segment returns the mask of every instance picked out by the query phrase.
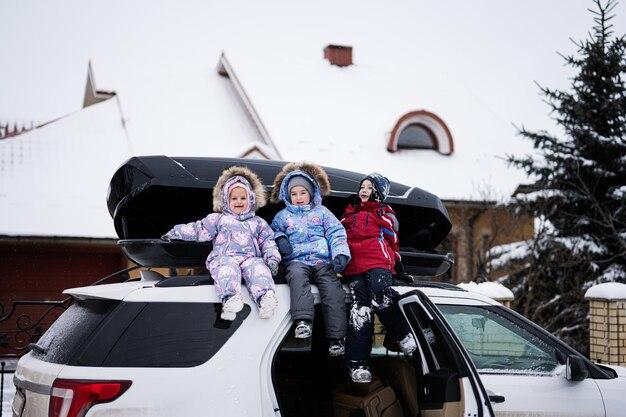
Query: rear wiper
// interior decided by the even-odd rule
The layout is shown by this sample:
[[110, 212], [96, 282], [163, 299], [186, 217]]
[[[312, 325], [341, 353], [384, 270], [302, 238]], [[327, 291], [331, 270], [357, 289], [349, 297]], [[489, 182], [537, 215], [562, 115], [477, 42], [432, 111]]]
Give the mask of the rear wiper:
[[27, 346], [27, 348], [39, 354], [46, 354], [48, 349], [41, 346], [36, 343], [29, 343]]

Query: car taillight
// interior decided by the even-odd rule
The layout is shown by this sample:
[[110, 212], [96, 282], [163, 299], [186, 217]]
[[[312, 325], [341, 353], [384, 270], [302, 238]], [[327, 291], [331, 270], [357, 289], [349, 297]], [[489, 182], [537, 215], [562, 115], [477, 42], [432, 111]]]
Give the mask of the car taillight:
[[109, 402], [114, 400], [123, 394], [131, 386], [131, 381], [106, 381], [84, 380], [57, 379], [53, 382], [49, 408], [49, 417], [83, 417], [92, 405], [100, 403]]

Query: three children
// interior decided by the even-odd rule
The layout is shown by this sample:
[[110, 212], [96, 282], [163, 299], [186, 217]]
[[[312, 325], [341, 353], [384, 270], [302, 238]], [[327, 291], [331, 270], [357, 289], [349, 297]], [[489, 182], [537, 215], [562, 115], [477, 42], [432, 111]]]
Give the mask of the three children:
[[286, 268], [286, 279], [290, 287], [291, 315], [296, 324], [295, 331], [295, 338], [309, 338], [312, 334], [312, 324], [314, 316], [314, 298], [311, 292], [311, 283], [316, 284], [320, 293], [326, 336], [329, 340], [329, 353], [334, 356], [343, 355], [347, 323], [345, 307], [345, 293], [337, 274], [343, 271], [350, 259], [350, 255], [345, 230], [338, 220], [322, 203], [322, 194], [327, 195], [330, 191], [330, 184], [327, 173], [317, 165], [309, 163], [288, 163], [275, 178], [271, 199], [275, 203], [283, 201], [286, 207], [275, 216], [271, 224], [272, 229]]
[[[276, 214], [270, 226], [254, 212], [265, 204], [265, 195], [262, 183], [256, 174], [243, 167], [232, 167], [223, 171], [213, 190], [213, 212], [200, 221], [175, 226], [162, 238], [195, 241], [213, 241], [213, 250], [205, 262], [215, 281], [215, 288], [223, 304], [221, 318], [232, 321], [243, 307], [240, 282], [243, 277], [251, 297], [258, 305], [260, 318], [270, 318], [277, 304], [273, 280], [282, 257], [290, 290], [291, 314], [294, 321], [296, 338], [311, 338], [314, 313], [314, 301], [310, 284], [316, 284], [319, 290], [326, 333], [329, 343], [329, 354], [334, 356], [345, 354], [353, 382], [371, 382], [368, 363], [372, 347], [373, 325], [372, 312], [376, 313], [390, 336], [397, 340], [403, 353], [410, 354], [416, 349], [416, 343], [394, 300], [392, 290], [394, 269], [400, 261], [397, 233], [398, 223], [392, 208], [383, 202], [390, 189], [389, 180], [378, 173], [369, 174], [360, 183], [357, 203], [348, 205], [340, 222], [322, 203], [322, 196], [331, 192], [327, 173], [318, 165], [302, 162], [286, 164], [275, 179], [271, 199], [273, 203], [284, 202], [286, 207]], [[353, 299], [348, 319], [345, 306], [345, 293], [337, 274], [343, 272]]]

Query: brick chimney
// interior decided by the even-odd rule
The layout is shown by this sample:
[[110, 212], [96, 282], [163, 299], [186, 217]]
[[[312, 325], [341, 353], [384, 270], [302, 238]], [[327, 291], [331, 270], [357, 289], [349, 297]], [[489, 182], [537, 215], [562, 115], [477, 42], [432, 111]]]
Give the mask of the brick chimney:
[[324, 58], [328, 60], [331, 65], [335, 65], [340, 67], [344, 67], [349, 66], [353, 64], [352, 57], [352, 47], [350, 46], [336, 45], [330, 44], [324, 48]]

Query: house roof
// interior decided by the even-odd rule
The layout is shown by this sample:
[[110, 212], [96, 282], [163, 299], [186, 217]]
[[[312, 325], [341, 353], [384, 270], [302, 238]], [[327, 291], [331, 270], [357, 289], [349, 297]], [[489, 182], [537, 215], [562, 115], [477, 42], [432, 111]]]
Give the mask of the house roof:
[[105, 176], [106, 172], [113, 173], [124, 159], [131, 155], [131, 146], [121, 123], [120, 116], [115, 100], [107, 100], [41, 128], [35, 129], [19, 136], [0, 141], [0, 235], [17, 236], [42, 236], [107, 238], [116, 236], [113, 224], [108, 214], [105, 202], [110, 174]]
[[[161, 3], [148, 8], [143, 3], [114, 2], [88, 4], [66, 1], [38, 5], [36, 9], [19, 2], [0, 4], [0, 14], [10, 16], [0, 27], [0, 38], [12, 41], [0, 44], [0, 54], [11, 57], [11, 64], [0, 68], [0, 118], [48, 120], [60, 115], [71, 115], [14, 138], [0, 141], [0, 212], [0, 234], [18, 235], [114, 237], [111, 218], [106, 214], [104, 192], [114, 169], [130, 155], [269, 156], [277, 150], [284, 160], [308, 159], [321, 164], [364, 172], [379, 170], [393, 180], [425, 189], [443, 198], [459, 200], [507, 197], [524, 177], [501, 162], [502, 154], [528, 151], [510, 123], [525, 122], [530, 129], [551, 127], [533, 80], [554, 87], [566, 82], [561, 59], [553, 51], [571, 51], [569, 38], [582, 39], [591, 23], [585, 0], [546, 3], [536, 0], [512, 4], [497, 2], [436, 2], [320, 1], [309, 4], [275, 0], [265, 2]], [[433, 151], [405, 150], [387, 153], [389, 132], [403, 114], [413, 110], [428, 110], [444, 120], [454, 139], [454, 151], [449, 157]], [[270, 141], [261, 136], [232, 80], [218, 74], [216, 67], [224, 50]], [[354, 66], [339, 68], [323, 60], [323, 48], [330, 42], [353, 46]], [[116, 93], [113, 98], [81, 110], [88, 60], [92, 60], [94, 89]], [[66, 183], [86, 167], [91, 176], [80, 179], [86, 188], [67, 189]], [[529, 19], [538, 30], [528, 31]], [[75, 218], [68, 220], [68, 207]]]
[[[526, 179], [522, 173], [509, 168], [504, 160], [507, 153], [529, 151], [529, 146], [516, 137], [514, 127], [483, 106], [478, 98], [463, 87], [462, 82], [433, 68], [420, 69], [420, 77], [415, 77], [413, 68], [388, 67], [376, 61], [364, 62], [345, 68], [330, 65], [321, 58], [294, 61], [286, 57], [267, 55], [261, 58], [249, 54], [229, 53], [232, 64], [237, 69], [241, 83], [255, 102], [256, 108], [285, 160], [308, 159], [322, 164], [362, 172], [380, 171], [393, 180], [423, 188], [445, 199], [466, 200], [501, 200], [510, 196], [517, 186]], [[450, 155], [443, 155], [433, 150], [409, 150], [387, 151], [389, 136], [397, 121], [408, 111], [423, 109], [435, 113], [451, 127], [455, 151]], [[286, 71], [276, 71], [277, 67]]]

